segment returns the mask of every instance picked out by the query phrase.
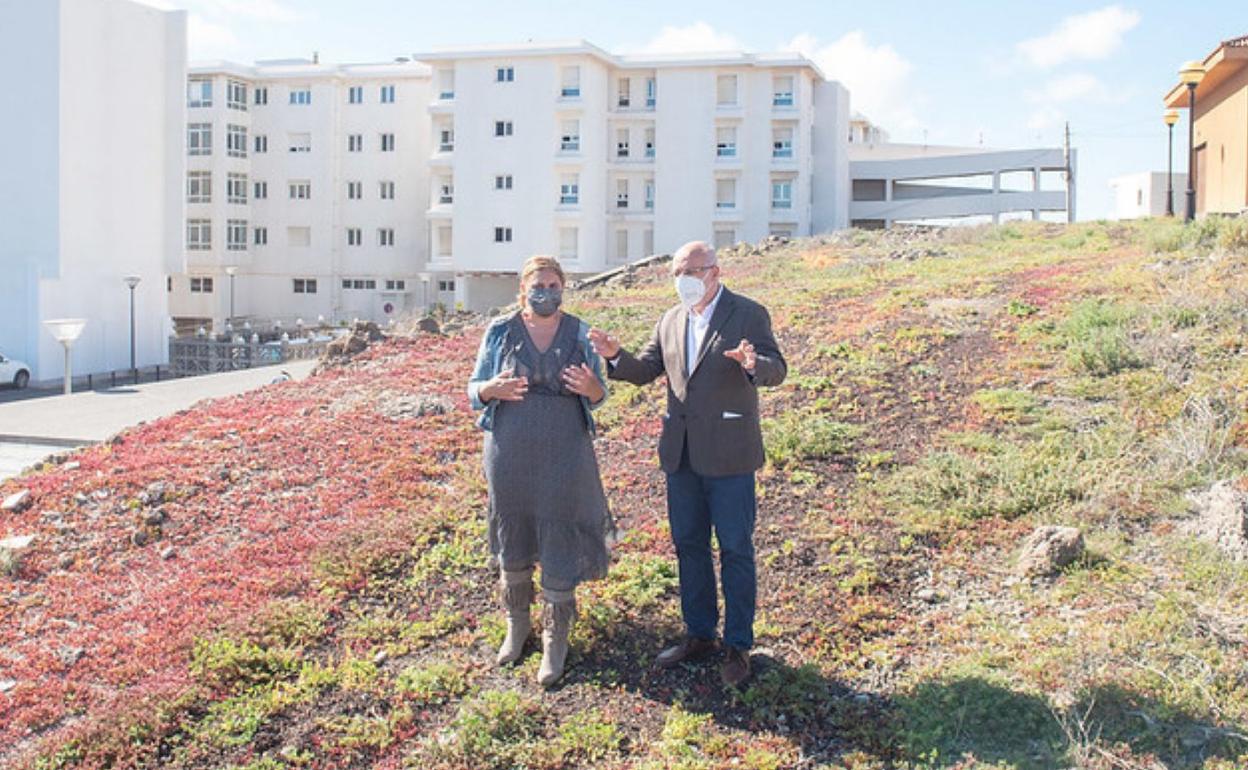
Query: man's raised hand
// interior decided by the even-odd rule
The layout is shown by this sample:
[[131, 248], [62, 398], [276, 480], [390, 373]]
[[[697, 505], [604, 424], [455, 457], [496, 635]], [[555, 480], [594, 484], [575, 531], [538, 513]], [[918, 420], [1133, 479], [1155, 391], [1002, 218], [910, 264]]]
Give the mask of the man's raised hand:
[[615, 358], [620, 353], [620, 347], [619, 340], [605, 331], [597, 328], [591, 328], [588, 334], [591, 343], [595, 352], [600, 356], [608, 360]]
[[756, 354], [753, 346], [747, 339], [742, 339], [737, 347], [731, 350], [725, 351], [724, 355], [738, 362], [746, 371], [751, 371], [755, 368], [756, 360]]

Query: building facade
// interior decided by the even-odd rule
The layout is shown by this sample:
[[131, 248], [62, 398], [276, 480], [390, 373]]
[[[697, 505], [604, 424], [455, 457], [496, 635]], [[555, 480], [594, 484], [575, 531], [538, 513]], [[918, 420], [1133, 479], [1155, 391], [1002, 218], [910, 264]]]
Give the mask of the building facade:
[[556, 254], [572, 275], [589, 274], [699, 238], [723, 245], [773, 234], [802, 235], [845, 227], [848, 197], [848, 93], [799, 54], [648, 58], [616, 56], [581, 41], [565, 44], [451, 49], [383, 65], [326, 66], [313, 61], [260, 62], [250, 67], [221, 62], [193, 67], [187, 82], [186, 272], [173, 277], [171, 299], [178, 328], [221, 327], [226, 319], [384, 319], [439, 303], [481, 309], [512, 302], [518, 268], [532, 253]]
[[[1113, 218], [1122, 220], [1162, 216], [1167, 213], [1166, 200], [1168, 183], [1166, 172], [1142, 172], [1112, 178], [1109, 183], [1114, 195], [1114, 208]], [[1182, 214], [1184, 202], [1183, 197], [1187, 182], [1187, 174], [1174, 174], [1170, 182], [1173, 187], [1173, 211]]]
[[0, 3], [0, 67], [11, 74], [7, 97], [14, 106], [0, 123], [0, 228], [7, 234], [0, 241], [0, 353], [30, 363], [32, 382], [51, 381], [63, 376], [64, 351], [44, 327], [45, 320], [70, 317], [86, 319], [85, 329], [73, 348], [73, 370], [82, 373], [128, 369], [131, 349], [130, 289], [123, 279], [136, 276], [134, 332], [135, 364], [140, 367], [167, 362], [168, 308], [166, 277], [180, 270], [182, 250], [186, 59], [184, 12], [167, 12], [124, 0], [42, 0]]
[[[1248, 210], [1248, 34], [1221, 43], [1201, 61], [1204, 73], [1195, 90], [1194, 140], [1194, 161], [1191, 168], [1196, 214], [1237, 214]], [[1186, 110], [1190, 108], [1188, 87], [1181, 83], [1172, 88], [1164, 98], [1166, 107]], [[1176, 211], [1181, 214], [1186, 210], [1185, 189], [1176, 195]]]

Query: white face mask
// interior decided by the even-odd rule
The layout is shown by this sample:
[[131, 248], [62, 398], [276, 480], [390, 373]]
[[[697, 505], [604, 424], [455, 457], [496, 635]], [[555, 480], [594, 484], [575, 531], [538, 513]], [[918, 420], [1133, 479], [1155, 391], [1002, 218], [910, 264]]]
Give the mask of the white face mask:
[[702, 280], [692, 275], [679, 275], [675, 281], [675, 288], [682, 304], [687, 308], [691, 308], [703, 298], [707, 290], [706, 286]]

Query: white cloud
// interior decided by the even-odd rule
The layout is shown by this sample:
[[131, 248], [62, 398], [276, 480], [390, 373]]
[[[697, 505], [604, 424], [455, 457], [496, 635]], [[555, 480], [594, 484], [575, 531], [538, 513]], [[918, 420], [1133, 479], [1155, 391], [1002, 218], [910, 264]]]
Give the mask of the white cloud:
[[1027, 92], [1028, 99], [1034, 102], [1055, 103], [1091, 99], [1105, 99], [1109, 97], [1108, 91], [1102, 82], [1094, 76], [1086, 73], [1076, 73], [1049, 80], [1041, 90]]
[[911, 63], [888, 44], [871, 45], [860, 30], [847, 33], [831, 42], [822, 45], [814, 36], [807, 34], [798, 35], [785, 46], [785, 50], [800, 52], [815, 62], [829, 78], [839, 81], [849, 89], [851, 108], [865, 115], [889, 132], [915, 131], [921, 124], [911, 109], [915, 99], [910, 94]]
[[666, 26], [640, 51], [646, 53], [690, 53], [736, 51], [742, 50], [743, 46], [737, 38], [730, 34], [717, 31], [705, 22], [700, 21], [683, 27]]
[[1066, 17], [1048, 34], [1019, 42], [1016, 47], [1019, 54], [1032, 65], [1042, 68], [1049, 68], [1074, 60], [1094, 60], [1107, 58], [1122, 45], [1123, 36], [1140, 22], [1140, 15], [1136, 11], [1127, 9], [1119, 5], [1112, 5], [1098, 10]]

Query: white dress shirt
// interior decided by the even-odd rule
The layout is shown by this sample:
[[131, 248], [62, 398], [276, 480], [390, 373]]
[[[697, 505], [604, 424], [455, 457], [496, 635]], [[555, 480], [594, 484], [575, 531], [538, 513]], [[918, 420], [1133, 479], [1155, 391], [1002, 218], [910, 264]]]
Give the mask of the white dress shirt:
[[713, 313], [722, 294], [723, 288], [722, 283], [718, 288], [713, 298], [700, 314], [690, 307], [688, 311], [688, 321], [686, 331], [686, 371], [692, 376], [701, 346], [706, 336]]

